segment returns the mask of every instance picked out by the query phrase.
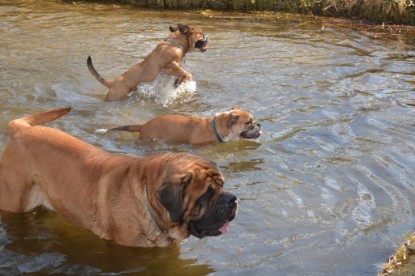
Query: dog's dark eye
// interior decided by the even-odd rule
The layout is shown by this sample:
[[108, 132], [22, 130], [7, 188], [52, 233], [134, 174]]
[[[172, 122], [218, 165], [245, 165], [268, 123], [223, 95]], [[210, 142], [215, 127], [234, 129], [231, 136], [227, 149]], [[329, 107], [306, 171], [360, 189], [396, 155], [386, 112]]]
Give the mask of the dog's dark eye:
[[249, 122], [248, 122], [244, 124], [249, 125], [253, 123], [252, 117]]

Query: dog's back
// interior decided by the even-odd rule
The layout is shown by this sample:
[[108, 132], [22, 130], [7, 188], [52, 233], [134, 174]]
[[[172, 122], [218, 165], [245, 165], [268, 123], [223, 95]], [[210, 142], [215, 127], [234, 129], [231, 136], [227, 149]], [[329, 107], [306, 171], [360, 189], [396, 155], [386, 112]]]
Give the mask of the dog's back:
[[[95, 176], [91, 171], [95, 168], [90, 165], [90, 159], [103, 157], [106, 152], [57, 129], [40, 125], [54, 120], [69, 112], [72, 108], [60, 108], [53, 110], [39, 113], [11, 121], [8, 125], [9, 140], [4, 149], [0, 161], [0, 209], [15, 212], [21, 212], [28, 211], [39, 205], [52, 209], [64, 216], [65, 209], [59, 209], [62, 201], [67, 200], [58, 195], [67, 193], [72, 189], [73, 183], [91, 183]], [[86, 179], [82, 179], [78, 176], [84, 171], [91, 172]], [[79, 189], [77, 197], [90, 188], [84, 185], [84, 189]]]

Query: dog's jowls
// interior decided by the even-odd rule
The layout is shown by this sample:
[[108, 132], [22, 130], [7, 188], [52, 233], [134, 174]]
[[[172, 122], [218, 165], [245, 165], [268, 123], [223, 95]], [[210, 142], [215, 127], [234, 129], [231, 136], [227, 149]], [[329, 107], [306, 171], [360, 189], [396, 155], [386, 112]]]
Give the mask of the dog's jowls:
[[162, 70], [168, 74], [177, 77], [174, 85], [179, 85], [184, 81], [188, 81], [192, 80], [192, 75], [181, 67], [181, 63], [186, 53], [194, 51], [206, 52], [208, 40], [201, 28], [178, 24], [177, 27], [170, 27], [171, 34], [165, 40], [158, 44], [154, 50], [140, 62], [134, 65], [120, 76], [112, 80], [106, 80], [96, 71], [92, 63], [90, 55], [87, 60], [88, 69], [96, 79], [109, 88], [105, 100], [108, 101], [115, 101], [119, 100], [125, 96], [130, 92], [136, 90], [138, 85], [143, 82], [150, 82], [154, 80]]
[[0, 209], [12, 212], [26, 212], [38, 206], [43, 206], [55, 212], [69, 222], [88, 229], [100, 237], [125, 246], [139, 247], [166, 246], [183, 240], [192, 235], [199, 238], [223, 234], [229, 230], [229, 222], [234, 219], [237, 207], [236, 197], [223, 189], [224, 178], [215, 164], [208, 160], [189, 154], [173, 154], [155, 155], [141, 158], [128, 155], [109, 153], [56, 129], [37, 125], [52, 121], [69, 112], [70, 108], [62, 108], [29, 116], [11, 121], [8, 126], [9, 141], [5, 148], [0, 161]]

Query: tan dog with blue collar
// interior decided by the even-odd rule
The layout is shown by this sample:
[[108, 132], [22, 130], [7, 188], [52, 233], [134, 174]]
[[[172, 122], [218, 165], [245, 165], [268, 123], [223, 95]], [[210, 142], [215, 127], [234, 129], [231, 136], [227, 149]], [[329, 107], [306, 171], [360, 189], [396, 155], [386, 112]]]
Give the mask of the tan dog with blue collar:
[[181, 62], [187, 52], [191, 52], [197, 50], [204, 53], [207, 49], [208, 39], [201, 28], [178, 24], [177, 27], [170, 27], [171, 34], [162, 42], [158, 44], [154, 50], [142, 61], [136, 64], [120, 76], [110, 81], [103, 78], [94, 68], [90, 55], [87, 60], [88, 69], [95, 78], [109, 89], [105, 99], [107, 101], [115, 101], [119, 100], [125, 96], [130, 92], [137, 90], [137, 86], [143, 82], [151, 82], [158, 76], [160, 72], [164, 71], [168, 74], [176, 77], [175, 86], [179, 85], [184, 81], [192, 81], [192, 75], [181, 67]]
[[261, 128], [260, 124], [253, 121], [253, 115], [249, 112], [238, 107], [233, 107], [231, 111], [221, 113], [211, 118], [206, 118], [193, 116], [177, 115], [168, 114], [159, 116], [142, 125], [131, 125], [113, 128], [108, 130], [140, 132], [140, 138], [146, 140], [166, 140], [190, 144], [200, 144], [220, 142], [238, 141], [241, 137], [247, 139], [255, 139], [259, 137], [261, 133]]

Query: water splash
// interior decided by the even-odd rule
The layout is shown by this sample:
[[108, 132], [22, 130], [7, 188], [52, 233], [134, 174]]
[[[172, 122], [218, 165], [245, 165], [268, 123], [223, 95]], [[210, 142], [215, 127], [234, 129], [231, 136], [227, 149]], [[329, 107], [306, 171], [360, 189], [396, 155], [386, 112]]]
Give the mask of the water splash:
[[172, 103], [178, 100], [183, 100], [187, 99], [193, 95], [196, 91], [196, 82], [192, 80], [192, 81], [183, 82], [182, 84], [177, 87], [174, 87], [174, 83], [176, 79], [176, 77], [163, 73], [161, 73], [153, 82], [147, 83], [143, 83], [138, 86], [137, 94], [137, 100], [142, 99], [153, 99], [164, 106], [167, 106]]

